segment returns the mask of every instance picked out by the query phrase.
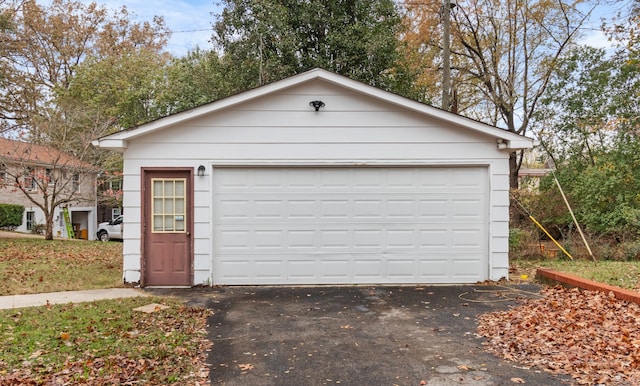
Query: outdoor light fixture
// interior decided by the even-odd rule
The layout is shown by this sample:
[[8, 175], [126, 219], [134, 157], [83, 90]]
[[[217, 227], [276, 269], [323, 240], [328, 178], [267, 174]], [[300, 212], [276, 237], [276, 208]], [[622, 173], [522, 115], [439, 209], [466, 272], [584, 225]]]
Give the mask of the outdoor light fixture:
[[319, 111], [320, 108], [325, 106], [325, 103], [322, 101], [318, 100], [314, 100], [314, 101], [309, 102], [309, 105], [313, 107], [315, 107], [314, 108], [316, 112]]
[[205, 176], [205, 171], [206, 169], [204, 165], [200, 165], [197, 170], [197, 176], [201, 177]]
[[497, 148], [501, 150], [507, 149], [508, 145], [503, 139], [498, 139], [497, 144]]

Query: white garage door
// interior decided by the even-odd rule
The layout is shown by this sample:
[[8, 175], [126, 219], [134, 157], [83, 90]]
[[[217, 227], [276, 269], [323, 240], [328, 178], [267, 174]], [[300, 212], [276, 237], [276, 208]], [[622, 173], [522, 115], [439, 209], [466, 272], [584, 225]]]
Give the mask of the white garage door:
[[337, 167], [333, 168], [230, 168], [215, 168], [213, 176], [214, 274], [215, 284], [333, 284], [366, 283], [468, 283], [488, 279], [488, 244], [487, 169], [479, 167], [453, 168], [402, 167], [380, 168]]

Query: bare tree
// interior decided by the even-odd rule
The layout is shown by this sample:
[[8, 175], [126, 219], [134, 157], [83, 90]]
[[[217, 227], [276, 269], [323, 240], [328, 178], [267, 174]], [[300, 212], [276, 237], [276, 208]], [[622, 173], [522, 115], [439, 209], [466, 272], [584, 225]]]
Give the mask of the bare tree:
[[95, 183], [98, 170], [89, 164], [52, 147], [44, 146], [26, 142], [6, 139], [0, 139], [0, 164], [2, 164], [3, 178], [1, 189], [5, 190], [4, 198], [9, 200], [11, 195], [20, 194], [42, 211], [45, 219], [45, 239], [49, 240], [53, 239], [53, 232], [54, 216], [58, 208], [68, 205], [89, 205], [94, 206], [96, 201], [96, 188]]
[[[503, 0], [460, 0], [451, 11], [452, 54], [453, 85], [458, 94], [468, 100], [461, 104], [460, 111], [471, 117], [521, 135], [527, 135], [531, 119], [536, 111], [559, 59], [579, 35], [581, 27], [589, 17], [593, 7], [589, 5], [589, 0]], [[432, 63], [427, 70], [441, 69], [440, 29], [437, 24], [441, 20], [432, 16], [440, 0], [428, 0], [424, 3], [409, 3], [407, 17], [419, 18], [406, 23], [414, 33], [408, 33], [410, 45], [424, 50], [423, 60]], [[522, 161], [522, 153], [511, 153], [510, 158], [510, 186], [517, 189], [518, 183], [517, 174]], [[416, 35], [415, 31], [427, 31], [422, 36]], [[426, 13], [422, 7], [430, 7], [431, 12]]]

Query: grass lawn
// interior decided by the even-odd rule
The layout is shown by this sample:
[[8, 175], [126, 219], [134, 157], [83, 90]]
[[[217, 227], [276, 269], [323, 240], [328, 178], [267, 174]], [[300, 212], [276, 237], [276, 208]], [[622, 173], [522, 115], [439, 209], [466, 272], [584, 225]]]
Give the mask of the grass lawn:
[[108, 288], [122, 286], [122, 243], [116, 242], [105, 243], [96, 241], [64, 240], [56, 240], [48, 241], [43, 239], [25, 238], [0, 238], [0, 280], [2, 284], [0, 288], [0, 296], [5, 295], [25, 294], [74, 290]]
[[[211, 311], [199, 308], [185, 307], [178, 299], [141, 297], [128, 299], [108, 300], [87, 303], [45, 306], [0, 311], [0, 385], [85, 384], [97, 385], [130, 384], [161, 385], [172, 384], [205, 384], [209, 373], [206, 364], [206, 353], [210, 345], [206, 338], [206, 323]], [[122, 285], [122, 243], [63, 240], [46, 241], [40, 238], [15, 238], [0, 238], [0, 295], [7, 295], [114, 287]], [[147, 314], [132, 309], [152, 303], [166, 304], [170, 308]]]
[[628, 289], [636, 290], [640, 290], [640, 261], [612, 261], [602, 260], [594, 262], [586, 259], [577, 259], [571, 260], [558, 258], [540, 259], [524, 259], [512, 258], [510, 262], [511, 268], [511, 276], [517, 279], [522, 274], [527, 275], [531, 278], [535, 278], [535, 272], [537, 268], [547, 268], [562, 272], [569, 273], [584, 278]]
[[[58, 305], [0, 311], [0, 345], [3, 349], [0, 355], [0, 384], [141, 384], [162, 385], [174, 383], [179, 384], [202, 384], [207, 380], [206, 351], [210, 345], [206, 340], [206, 320], [210, 312], [202, 309], [184, 307], [178, 300], [145, 297], [76, 304]], [[167, 304], [170, 308], [148, 314], [133, 310], [133, 308], [154, 302]]]

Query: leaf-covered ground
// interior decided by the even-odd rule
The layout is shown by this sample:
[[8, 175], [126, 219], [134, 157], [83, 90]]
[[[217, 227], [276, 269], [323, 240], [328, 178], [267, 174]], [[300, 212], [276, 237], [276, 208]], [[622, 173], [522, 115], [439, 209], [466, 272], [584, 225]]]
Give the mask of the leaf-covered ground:
[[115, 287], [122, 286], [122, 243], [116, 242], [105, 243], [96, 241], [68, 240], [48, 240], [29, 238], [0, 238], [0, 280], [2, 284], [0, 288], [0, 295], [12, 295], [90, 289]]
[[[209, 383], [206, 356], [211, 345], [206, 339], [206, 321], [210, 314], [207, 309], [187, 307], [177, 300], [169, 298], [133, 298], [88, 303], [59, 305], [0, 311], [0, 385], [67, 385], [76, 384], [99, 385], [132, 384], [157, 385], [177, 384], [182, 385], [204, 385]], [[160, 302], [170, 307], [151, 313], [146, 313], [132, 310], [148, 303]]]
[[486, 348], [502, 358], [555, 373], [570, 374], [578, 385], [640, 385], [640, 305], [618, 300], [612, 294], [555, 287], [542, 290], [542, 298], [525, 300], [523, 304], [510, 310], [480, 315], [478, 332], [487, 338]]

